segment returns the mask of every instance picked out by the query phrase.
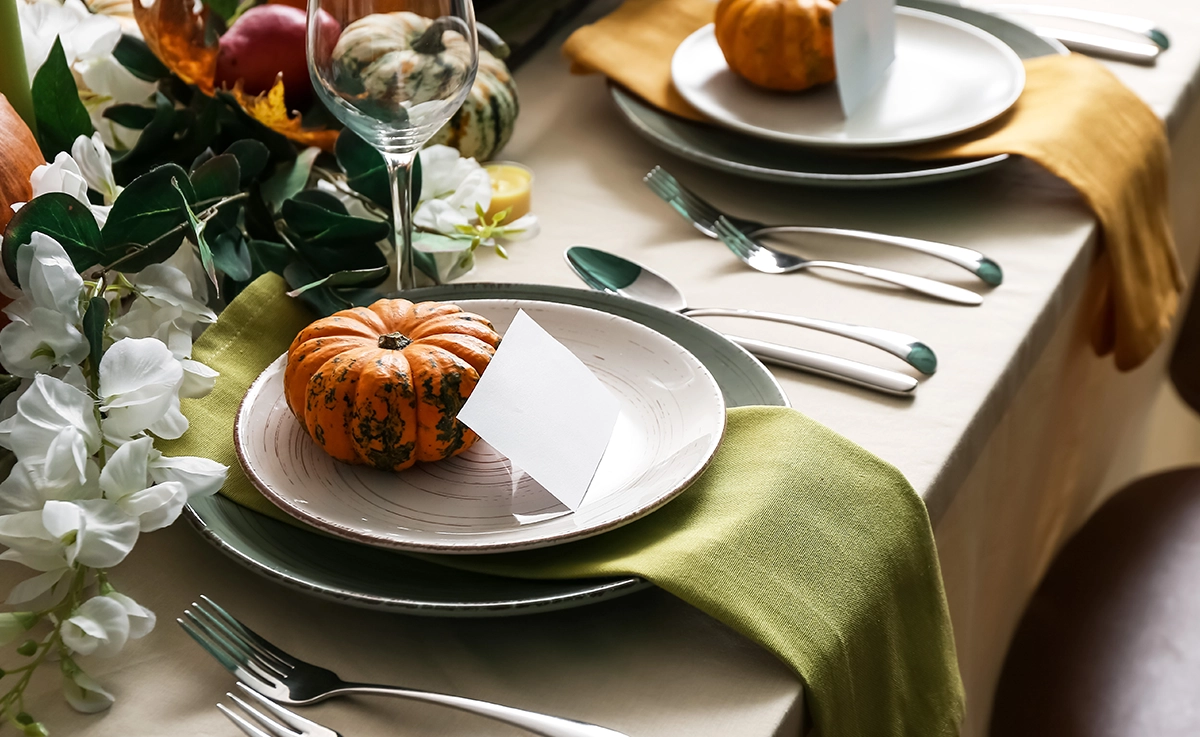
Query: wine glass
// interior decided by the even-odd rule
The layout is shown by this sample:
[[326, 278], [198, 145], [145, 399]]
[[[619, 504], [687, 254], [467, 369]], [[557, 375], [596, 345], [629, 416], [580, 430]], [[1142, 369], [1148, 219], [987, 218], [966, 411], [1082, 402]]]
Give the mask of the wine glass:
[[478, 41], [472, 0], [308, 0], [307, 51], [309, 73], [318, 96], [339, 120], [382, 154], [390, 177], [398, 290], [406, 290], [415, 287], [412, 241], [411, 169], [418, 151], [461, 107], [473, 84], [478, 66]]

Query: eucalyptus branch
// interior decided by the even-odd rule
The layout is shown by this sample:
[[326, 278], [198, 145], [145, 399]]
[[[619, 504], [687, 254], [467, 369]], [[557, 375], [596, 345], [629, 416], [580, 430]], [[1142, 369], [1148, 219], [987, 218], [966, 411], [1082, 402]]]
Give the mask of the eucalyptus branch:
[[[152, 240], [151, 242], [125, 255], [103, 268], [100, 273], [104, 275], [114, 270], [122, 264], [143, 253], [171, 236], [181, 233], [191, 227], [186, 220]], [[220, 208], [232, 203], [249, 198], [249, 193], [243, 192], [236, 195], [227, 197], [198, 214], [197, 219], [204, 223], [216, 216]]]
[[319, 178], [331, 184], [341, 193], [356, 199], [372, 214], [385, 221], [390, 219], [390, 213], [376, 203], [372, 199], [350, 187], [347, 181], [346, 175], [320, 167], [314, 166], [312, 172]]

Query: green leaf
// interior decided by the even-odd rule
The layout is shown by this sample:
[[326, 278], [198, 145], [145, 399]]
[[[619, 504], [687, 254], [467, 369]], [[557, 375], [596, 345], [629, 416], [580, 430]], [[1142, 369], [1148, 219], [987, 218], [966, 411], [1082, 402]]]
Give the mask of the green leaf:
[[144, 128], [134, 148], [126, 152], [118, 158], [114, 158], [113, 169], [117, 183], [125, 184], [150, 170], [156, 164], [164, 163], [173, 147], [176, 131], [187, 122], [184, 111], [177, 111], [172, 101], [161, 92], [156, 92], [153, 118]]
[[343, 215], [349, 215], [348, 211], [340, 199], [329, 192], [316, 189], [306, 189], [296, 194], [292, 199], [296, 201], [315, 205], [327, 210]]
[[307, 284], [288, 292], [288, 296], [296, 297], [315, 288], [322, 287], [339, 287], [348, 286], [371, 287], [376, 286], [384, 282], [391, 271], [390, 267], [386, 266], [368, 269], [340, 271]]
[[[354, 306], [350, 301], [338, 295], [332, 288], [322, 287], [302, 292], [298, 298], [318, 314], [324, 316]], [[319, 278], [318, 274], [309, 266], [299, 261], [294, 261], [285, 268], [283, 276], [288, 285], [294, 289], [301, 287]]]
[[240, 191], [241, 171], [237, 158], [231, 154], [222, 154], [202, 163], [189, 177], [195, 192], [195, 201], [200, 202], [234, 195]]
[[268, 272], [274, 272], [282, 275], [285, 269], [292, 259], [293, 254], [290, 248], [283, 244], [261, 240], [251, 240], [247, 245], [250, 256], [253, 278]]
[[109, 311], [109, 304], [105, 298], [97, 296], [90, 300], [82, 322], [83, 332], [89, 344], [90, 352], [90, 362], [93, 375], [98, 371], [104, 350], [103, 343], [105, 327], [108, 319]]
[[126, 34], [121, 37], [112, 53], [121, 65], [138, 77], [146, 81], [155, 81], [170, 74], [170, 70], [159, 60], [142, 39]]
[[262, 195], [271, 211], [278, 212], [285, 202], [306, 188], [316, 158], [320, 153], [320, 148], [310, 147], [298, 155], [294, 160], [281, 164], [272, 176], [262, 184]]
[[212, 148], [207, 148], [196, 157], [188, 168], [189, 176], [195, 173], [198, 168], [215, 157], [215, 153]]
[[[177, 193], [188, 224], [192, 241], [197, 245], [202, 265], [210, 280], [219, 293], [220, 285], [216, 273], [214, 258], [210, 247], [204, 235], [205, 225], [196, 216], [189, 203], [189, 194], [184, 191], [178, 178], [172, 177], [171, 185]], [[195, 199], [193, 192], [191, 199]], [[188, 183], [185, 178], [184, 183]]]
[[[176, 164], [168, 164], [157, 168], [135, 179], [118, 197], [101, 232], [108, 263], [126, 255], [129, 246], [147, 246], [187, 221], [186, 203], [195, 202], [195, 193], [185, 171]], [[177, 236], [173, 235], [156, 244], [167, 250], [166, 258], [177, 248], [183, 236], [181, 229]], [[172, 184], [172, 180], [176, 180], [186, 202], [180, 200], [180, 194]], [[123, 270], [131, 269], [123, 265]]]
[[60, 38], [56, 38], [47, 58], [36, 73], [31, 89], [37, 123], [39, 145], [47, 161], [53, 161], [58, 153], [69, 150], [79, 135], [90, 136], [95, 132], [87, 111], [79, 97], [79, 92], [64, 52]]
[[241, 282], [249, 281], [253, 276], [251, 256], [246, 243], [237, 227], [221, 233], [212, 241], [212, 256], [216, 268], [232, 279]]
[[155, 117], [155, 109], [133, 104], [119, 104], [110, 107], [104, 111], [103, 116], [125, 127], [138, 130], [145, 129]]
[[232, 155], [236, 158], [239, 164], [241, 173], [241, 182], [243, 186], [250, 180], [258, 176], [265, 168], [271, 155], [265, 144], [252, 139], [244, 139], [236, 141], [226, 149], [224, 153]]
[[390, 224], [380, 221], [363, 219], [337, 213], [320, 206], [293, 199], [283, 202], [282, 213], [289, 228], [304, 240], [317, 245], [335, 245], [355, 241], [373, 243], [388, 237], [391, 229]]
[[418, 232], [413, 234], [415, 250], [428, 253], [447, 252], [457, 252], [471, 250], [473, 238], [469, 237], [453, 237], [436, 233]]
[[280, 242], [284, 241], [276, 226], [274, 218], [262, 196], [261, 187], [257, 182], [252, 182], [248, 191], [250, 197], [244, 202], [245, 208], [245, 230], [248, 236], [252, 239]]
[[74, 197], [59, 191], [38, 196], [22, 207], [12, 218], [6, 230], [2, 250], [4, 268], [14, 284], [18, 284], [16, 258], [19, 249], [29, 244], [34, 232], [41, 232], [53, 238], [63, 246], [78, 272], [104, 262], [101, 233], [89, 208]]
[[[360, 137], [348, 128], [344, 128], [339, 135], [335, 145], [335, 155], [339, 164], [347, 176], [347, 183], [354, 190], [364, 195], [390, 213], [392, 205], [389, 184], [389, 176], [383, 156]], [[418, 199], [414, 196], [414, 203]]]

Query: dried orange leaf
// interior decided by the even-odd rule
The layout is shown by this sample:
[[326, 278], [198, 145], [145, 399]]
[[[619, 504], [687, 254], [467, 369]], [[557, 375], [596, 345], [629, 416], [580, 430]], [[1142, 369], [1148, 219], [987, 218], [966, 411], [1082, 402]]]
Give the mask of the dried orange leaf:
[[214, 37], [211, 44], [206, 43], [206, 25], [210, 11], [205, 5], [184, 0], [155, 0], [147, 6], [142, 0], [135, 0], [132, 4], [137, 23], [149, 48], [172, 72], [184, 81], [197, 87], [205, 94], [212, 94], [218, 48]]
[[290, 115], [285, 103], [284, 83], [281, 74], [268, 92], [255, 96], [246, 95], [239, 80], [231, 93], [244, 110], [261, 123], [297, 143], [307, 146], [316, 146], [327, 151], [332, 151], [338, 136], [338, 131], [326, 129], [308, 129], [302, 127], [301, 115]]

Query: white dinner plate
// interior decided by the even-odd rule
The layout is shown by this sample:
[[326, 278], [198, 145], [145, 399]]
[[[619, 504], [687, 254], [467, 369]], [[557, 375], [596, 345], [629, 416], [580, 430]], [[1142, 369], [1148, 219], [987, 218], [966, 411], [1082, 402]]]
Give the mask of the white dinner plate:
[[777, 93], [758, 88], [736, 75], [727, 65], [710, 24], [687, 38], [676, 50], [672, 63], [672, 79], [678, 91], [694, 107], [715, 122], [757, 137], [823, 148], [867, 148], [908, 145], [946, 138], [977, 128], [1004, 114], [1016, 101], [1024, 88], [1025, 74], [1020, 58], [1009, 46], [977, 27], [942, 15], [903, 7], [896, 7], [896, 58], [882, 86], [848, 119], [844, 118], [834, 83], [797, 93]]
[[334, 535], [365, 544], [408, 551], [457, 554], [496, 552], [548, 546], [605, 532], [651, 512], [684, 490], [708, 465], [724, 433], [725, 403], [717, 382], [701, 362], [673, 340], [632, 320], [577, 306], [526, 300], [463, 300], [456, 303], [490, 320], [502, 335], [520, 308], [581, 359], [618, 398], [621, 412], [616, 429], [582, 505], [571, 514], [505, 458], [481, 442], [455, 458], [394, 473], [336, 462], [315, 444], [289, 410], [283, 395], [284, 354], [250, 386], [237, 415], [234, 431], [239, 458], [251, 482], [286, 513]]

